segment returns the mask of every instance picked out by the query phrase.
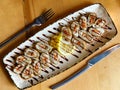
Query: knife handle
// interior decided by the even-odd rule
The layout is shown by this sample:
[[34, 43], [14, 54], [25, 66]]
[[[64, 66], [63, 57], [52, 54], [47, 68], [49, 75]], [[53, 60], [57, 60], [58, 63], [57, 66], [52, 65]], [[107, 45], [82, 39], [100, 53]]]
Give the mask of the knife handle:
[[83, 69], [79, 70], [78, 69], [78, 73], [77, 71], [76, 73], [72, 75], [60, 82], [52, 86], [49, 87], [53, 90], [54, 90], [59, 87], [67, 83], [75, 78], [90, 68], [92, 67], [90, 66], [93, 66], [88, 63]]
[[[93, 58], [94, 60], [90, 60], [88, 63], [83, 69], [78, 70], [78, 72], [76, 72], [76, 73], [70, 76], [64, 80], [54, 85], [49, 87], [50, 87], [52, 90], [54, 90], [59, 87], [67, 83], [68, 82], [72, 80], [87, 70], [90, 69], [96, 62], [100, 60], [97, 60], [98, 57], [99, 56], [99, 59], [102, 59], [104, 57], [108, 55], [113, 51], [117, 49], [120, 48], [120, 44], [119, 43], [109, 48], [103, 52], [102, 53], [94, 58]], [[97, 61], [96, 60], [97, 60]], [[94, 62], [93, 62], [94, 61]]]

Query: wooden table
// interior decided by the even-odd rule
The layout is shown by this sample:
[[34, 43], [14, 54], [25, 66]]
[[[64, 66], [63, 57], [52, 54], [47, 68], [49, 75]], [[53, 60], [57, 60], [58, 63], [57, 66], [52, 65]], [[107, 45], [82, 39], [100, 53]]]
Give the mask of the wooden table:
[[[52, 8], [55, 12], [56, 13], [54, 17], [48, 22], [44, 25], [43, 24], [42, 28], [55, 21], [58, 19], [63, 17], [70, 13], [80, 9], [91, 4], [96, 3], [102, 3], [109, 13], [113, 20], [117, 28], [118, 32], [117, 36], [114, 38], [99, 50], [92, 55], [87, 58], [83, 61], [73, 67], [62, 73], [56, 76], [37, 85], [27, 89], [28, 90], [50, 90], [49, 86], [50, 86], [60, 81], [73, 73], [78, 69], [82, 67], [86, 62], [87, 61], [96, 54], [109, 47], [117, 43], [120, 43], [120, 37], [119, 39], [120, 33], [120, 14], [119, 16], [120, 10], [120, 0], [3, 0], [1, 1], [0, 2], [0, 42], [1, 42], [10, 36], [18, 31], [33, 20], [33, 19], [39, 15], [44, 11], [50, 8]], [[73, 80], [65, 85], [57, 89], [58, 90], [120, 90], [120, 57], [119, 52], [120, 54], [120, 49], [116, 51], [115, 51], [98, 63], [92, 68], [88, 71]], [[8, 74], [4, 68], [4, 66], [2, 62], [2, 58], [11, 50], [21, 43], [22, 41], [26, 40], [26, 36], [28, 36], [28, 33], [33, 34], [37, 32], [34, 28], [31, 32], [25, 33], [1, 49], [0, 50], [0, 90], [17, 90], [16, 86], [13, 83]]]

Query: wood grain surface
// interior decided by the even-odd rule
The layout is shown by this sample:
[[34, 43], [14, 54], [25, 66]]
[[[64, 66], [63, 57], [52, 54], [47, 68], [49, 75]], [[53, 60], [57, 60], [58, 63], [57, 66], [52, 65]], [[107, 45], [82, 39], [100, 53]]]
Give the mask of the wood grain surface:
[[[0, 49], [0, 90], [18, 90], [10, 78], [7, 72], [4, 67], [2, 60], [5, 55], [11, 50], [21, 43], [27, 39], [27, 37], [34, 34], [44, 27], [69, 14], [85, 7], [86, 6], [96, 3], [101, 3], [106, 9], [110, 15], [115, 24], [116, 27], [118, 31], [118, 34], [113, 39], [100, 49], [93, 54], [88, 57], [83, 61], [73, 67], [62, 73], [54, 77], [36, 85], [30, 88], [26, 89], [27, 90], [50, 90], [50, 86], [62, 80], [70, 75], [79, 69], [83, 66], [84, 66], [87, 61], [96, 54], [109, 47], [115, 44], [120, 43], [120, 14], [119, 16], [120, 10], [120, 0], [1, 0], [0, 3], [0, 42], [1, 42], [15, 33], [23, 28], [27, 24], [33, 21], [34, 18], [38, 16], [47, 9], [52, 8], [55, 12], [56, 13], [54, 17], [49, 21], [41, 27], [38, 27], [34, 29], [30, 30], [30, 32], [25, 33], [11, 42], [7, 45]], [[112, 53], [108, 56], [104, 58], [101, 62], [97, 63], [94, 67], [80, 76], [76, 78], [70, 82], [59, 88], [56, 90], [120, 90], [120, 54], [120, 48]]]

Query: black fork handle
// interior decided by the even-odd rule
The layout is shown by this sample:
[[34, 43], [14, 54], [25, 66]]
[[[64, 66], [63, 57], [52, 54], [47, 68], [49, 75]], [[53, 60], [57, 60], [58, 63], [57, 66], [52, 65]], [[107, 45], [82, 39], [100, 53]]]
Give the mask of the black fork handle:
[[15, 34], [11, 36], [2, 42], [0, 44], [0, 48], [1, 48], [7, 44], [11, 41], [13, 40], [20, 35], [25, 32], [29, 30], [33, 27], [34, 23], [34, 22], [30, 24], [29, 24], [23, 29], [19, 31]]

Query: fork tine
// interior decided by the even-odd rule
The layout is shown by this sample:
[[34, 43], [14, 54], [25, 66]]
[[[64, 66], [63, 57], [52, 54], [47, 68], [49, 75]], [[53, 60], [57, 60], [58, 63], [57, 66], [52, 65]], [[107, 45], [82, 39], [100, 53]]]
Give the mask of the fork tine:
[[55, 14], [52, 10], [52, 8], [49, 12], [44, 15], [45, 19], [49, 19], [50, 18]]
[[46, 20], [48, 20], [56, 13], [51, 13], [50, 15], [46, 16]]
[[48, 17], [54, 13], [51, 9], [50, 11], [45, 14], [44, 15], [45, 18]]
[[42, 15], [45, 15], [52, 11], [51, 7], [50, 9], [43, 13]]
[[36, 18], [35, 22], [37, 23], [34, 25], [38, 25], [39, 26], [41, 22], [42, 24], [45, 23], [47, 21], [55, 14], [53, 10], [51, 9], [50, 9], [45, 12], [41, 14], [43, 15], [41, 15], [37, 18]]

